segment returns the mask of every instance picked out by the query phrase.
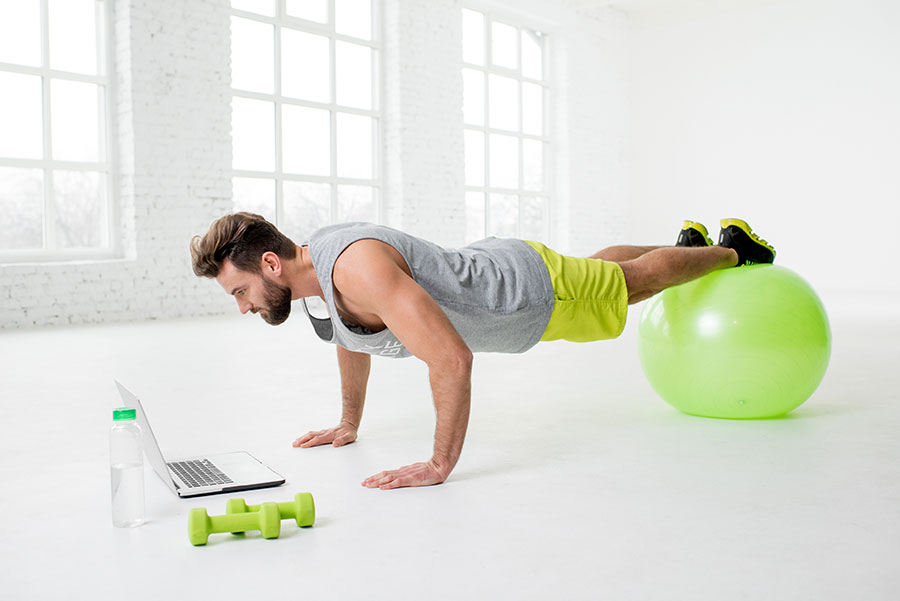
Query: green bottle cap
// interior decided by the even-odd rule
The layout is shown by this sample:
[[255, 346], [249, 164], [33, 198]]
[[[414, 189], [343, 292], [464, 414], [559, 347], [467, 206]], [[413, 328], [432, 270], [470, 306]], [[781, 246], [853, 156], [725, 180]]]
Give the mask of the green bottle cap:
[[132, 408], [125, 407], [115, 408], [113, 412], [113, 417], [114, 421], [127, 420], [132, 420], [136, 419], [136, 409]]

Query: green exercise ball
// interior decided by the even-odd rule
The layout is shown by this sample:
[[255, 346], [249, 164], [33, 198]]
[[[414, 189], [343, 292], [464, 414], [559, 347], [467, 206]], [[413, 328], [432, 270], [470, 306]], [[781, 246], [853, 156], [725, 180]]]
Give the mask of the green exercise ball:
[[831, 336], [828, 318], [821, 300], [805, 280], [790, 270], [776, 265], [755, 265], [719, 270], [686, 284], [670, 288], [650, 299], [644, 309], [638, 327], [638, 350], [643, 371], [654, 390], [667, 402], [681, 411], [697, 416], [739, 419], [754, 419], [781, 416], [795, 409], [810, 397], [823, 378], [830, 358]]

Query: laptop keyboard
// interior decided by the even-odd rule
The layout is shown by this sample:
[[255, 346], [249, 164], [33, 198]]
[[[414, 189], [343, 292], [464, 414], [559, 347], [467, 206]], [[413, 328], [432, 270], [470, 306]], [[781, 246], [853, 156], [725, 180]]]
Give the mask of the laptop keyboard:
[[169, 463], [167, 464], [171, 469], [177, 473], [180, 478], [189, 488], [193, 488], [213, 485], [234, 483], [233, 481], [207, 459], [195, 460]]

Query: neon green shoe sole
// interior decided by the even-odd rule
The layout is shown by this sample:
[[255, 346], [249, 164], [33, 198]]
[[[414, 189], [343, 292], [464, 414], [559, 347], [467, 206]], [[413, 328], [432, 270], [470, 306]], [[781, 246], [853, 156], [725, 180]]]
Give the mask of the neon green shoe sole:
[[712, 246], [713, 243], [709, 236], [707, 228], [702, 224], [698, 222], [688, 221], [684, 221], [683, 225], [676, 242], [675, 246], [684, 247], [699, 247]]
[[748, 223], [739, 219], [730, 218], [720, 220], [719, 246], [733, 249], [738, 253], [739, 259], [738, 265], [753, 264], [774, 263], [776, 252], [774, 247], [754, 233]]

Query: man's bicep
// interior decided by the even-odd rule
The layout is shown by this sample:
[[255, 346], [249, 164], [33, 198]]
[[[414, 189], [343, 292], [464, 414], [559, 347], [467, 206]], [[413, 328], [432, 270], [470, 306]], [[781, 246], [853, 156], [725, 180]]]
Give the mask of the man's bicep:
[[411, 353], [429, 363], [450, 355], [467, 347], [449, 319], [437, 303], [423, 288], [406, 275], [406, 282], [399, 278], [394, 284], [395, 288], [390, 300], [384, 304], [380, 316], [386, 325]]
[[441, 352], [452, 356], [455, 351], [468, 350], [460, 336], [435, 300], [385, 252], [378, 245], [372, 246], [355, 245], [345, 251], [346, 259], [334, 273], [335, 284], [344, 296], [378, 316], [405, 347], [414, 355], [427, 362], [441, 359]]
[[415, 356], [430, 364], [441, 360], [467, 347], [437, 302], [416, 282], [401, 269], [397, 268], [392, 270], [385, 270], [374, 290], [370, 290], [370, 294], [373, 310], [404, 346]]

